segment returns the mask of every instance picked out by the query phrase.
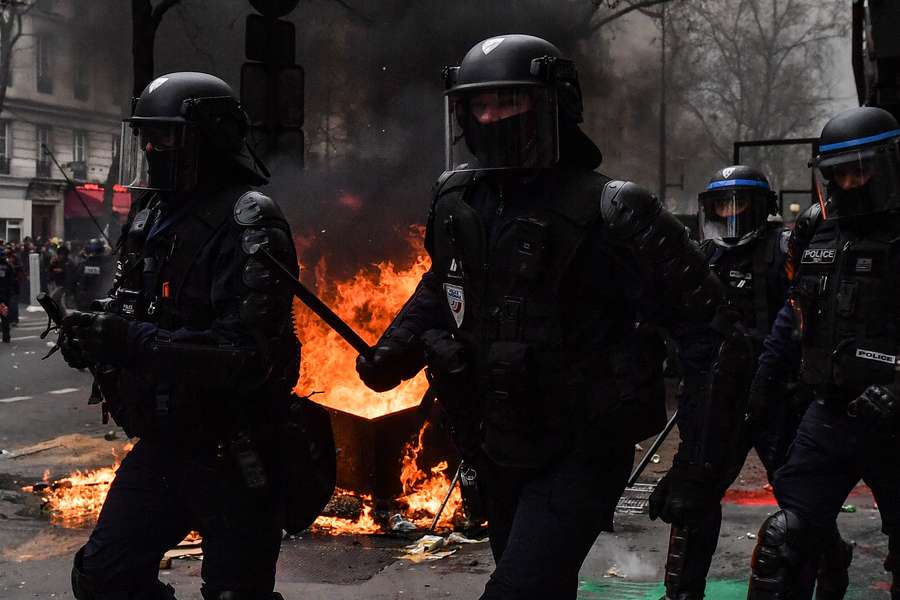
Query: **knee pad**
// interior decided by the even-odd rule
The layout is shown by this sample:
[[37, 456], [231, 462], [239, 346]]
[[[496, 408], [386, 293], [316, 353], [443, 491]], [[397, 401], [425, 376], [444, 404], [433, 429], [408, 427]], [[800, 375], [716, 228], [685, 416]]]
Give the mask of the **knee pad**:
[[779, 600], [796, 597], [809, 597], [802, 595], [793, 596], [808, 587], [811, 596], [813, 581], [804, 573], [813, 543], [812, 533], [797, 515], [787, 510], [781, 510], [766, 519], [759, 531], [757, 544], [752, 557], [752, 571], [748, 596], [748, 600]]

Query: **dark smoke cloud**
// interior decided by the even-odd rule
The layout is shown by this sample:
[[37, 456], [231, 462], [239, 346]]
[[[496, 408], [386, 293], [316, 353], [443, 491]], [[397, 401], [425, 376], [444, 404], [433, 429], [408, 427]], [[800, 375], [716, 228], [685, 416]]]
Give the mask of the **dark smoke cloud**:
[[[297, 28], [297, 60], [306, 70], [306, 131], [308, 150], [306, 169], [299, 171], [295, 157], [269, 157], [275, 176], [266, 190], [281, 202], [297, 234], [315, 241], [310, 254], [340, 255], [339, 270], [350, 271], [383, 258], [407, 254], [404, 234], [410, 224], [423, 223], [429, 206], [431, 186], [443, 167], [443, 101], [440, 74], [443, 66], [456, 64], [470, 47], [489, 36], [521, 32], [547, 38], [577, 62], [586, 98], [586, 131], [596, 139], [607, 157], [601, 170], [654, 187], [656, 163], [654, 142], [658, 88], [655, 72], [658, 50], [653, 47], [655, 24], [644, 18], [593, 35], [590, 28], [591, 3], [581, 0], [459, 0], [452, 3], [421, 0], [346, 0], [352, 11], [333, 0], [305, 0], [288, 18]], [[245, 0], [186, 0], [167, 14], [157, 34], [157, 73], [179, 70], [203, 70], [219, 75], [238, 89], [244, 49], [244, 19], [252, 11]], [[323, 143], [330, 135], [334, 147], [323, 153]]]

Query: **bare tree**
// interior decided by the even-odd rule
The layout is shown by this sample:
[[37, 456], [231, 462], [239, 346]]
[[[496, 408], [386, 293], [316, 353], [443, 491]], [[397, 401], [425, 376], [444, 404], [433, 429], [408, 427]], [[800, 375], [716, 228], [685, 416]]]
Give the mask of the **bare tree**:
[[[592, 0], [595, 7], [594, 14], [596, 20], [592, 19], [591, 28], [595, 31], [616, 20], [634, 11], [638, 11], [648, 14], [650, 8], [673, 0]], [[656, 16], [654, 13], [649, 16]]]
[[23, 35], [23, 17], [33, 9], [35, 4], [35, 0], [0, 0], [0, 110], [2, 110], [6, 99], [11, 73], [12, 56], [16, 46]]
[[[832, 100], [828, 87], [832, 64], [829, 41], [846, 35], [845, 3], [840, 0], [690, 0], [669, 11], [672, 34], [680, 50], [674, 70], [680, 73], [673, 94], [702, 128], [713, 153], [724, 161], [730, 161], [732, 141], [744, 139], [764, 139], [806, 136]], [[770, 174], [778, 176], [784, 166], [769, 164]]]

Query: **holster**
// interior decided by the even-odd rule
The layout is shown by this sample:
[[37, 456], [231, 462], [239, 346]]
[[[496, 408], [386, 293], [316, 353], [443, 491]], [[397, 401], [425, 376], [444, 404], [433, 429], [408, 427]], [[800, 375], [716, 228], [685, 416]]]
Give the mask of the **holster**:
[[309, 528], [331, 498], [336, 487], [336, 450], [330, 416], [326, 409], [308, 399], [291, 395], [288, 406], [287, 417], [279, 426], [279, 442], [282, 482], [284, 486], [285, 518], [284, 529], [292, 535]]

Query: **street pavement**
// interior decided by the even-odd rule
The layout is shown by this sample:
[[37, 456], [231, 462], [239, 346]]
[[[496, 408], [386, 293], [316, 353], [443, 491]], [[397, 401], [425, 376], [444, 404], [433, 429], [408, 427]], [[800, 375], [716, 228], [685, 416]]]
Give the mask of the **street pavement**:
[[[23, 312], [20, 326], [12, 330], [13, 343], [0, 345], [0, 599], [72, 598], [69, 582], [71, 557], [90, 532], [86, 529], [68, 529], [52, 525], [40, 511], [38, 498], [20, 491], [20, 487], [39, 480], [47, 469], [54, 478], [75, 470], [109, 465], [126, 440], [113, 425], [101, 425], [98, 407], [86, 405], [91, 383], [89, 374], [69, 369], [58, 354], [42, 362], [41, 358], [49, 349], [46, 341], [38, 338], [46, 323], [42, 312]], [[287, 599], [378, 600], [451, 598], [477, 599], [494, 565], [486, 543], [462, 546], [448, 558], [417, 564], [398, 558], [415, 537], [302, 535], [284, 540], [276, 584]], [[668, 532], [664, 524], [650, 522], [645, 515], [619, 515], [614, 533], [600, 535], [581, 571], [580, 600], [659, 600]], [[762, 469], [756, 459], [750, 460], [736, 485], [740, 491], [725, 507], [725, 518], [707, 596], [715, 600], [736, 600], [746, 598], [746, 577], [758, 527], [775, 508], [762, 490]], [[888, 600], [888, 577], [880, 567], [888, 548], [870, 492], [862, 487], [850, 501], [857, 511], [840, 515], [839, 523], [844, 536], [856, 543], [850, 599]], [[180, 599], [200, 600], [200, 561], [175, 559], [160, 579], [175, 585]], [[671, 439], [660, 451], [661, 460], [648, 468], [647, 480], [658, 478], [669, 464], [675, 445]]]

